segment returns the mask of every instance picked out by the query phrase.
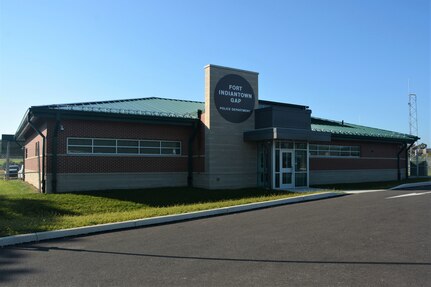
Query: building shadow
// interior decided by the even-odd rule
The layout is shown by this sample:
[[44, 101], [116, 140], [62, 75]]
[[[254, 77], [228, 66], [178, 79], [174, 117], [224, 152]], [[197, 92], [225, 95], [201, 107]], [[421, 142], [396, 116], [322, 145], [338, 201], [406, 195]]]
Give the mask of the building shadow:
[[246, 263], [250, 262], [254, 263], [271, 264], [318, 264], [341, 265], [385, 265], [408, 266], [431, 266], [431, 262], [411, 262], [377, 261], [358, 261], [314, 260], [301, 260], [267, 259], [234, 258], [224, 257], [212, 257], [190, 256], [169, 255], [159, 254], [124, 252], [109, 251], [85, 249], [57, 247], [53, 246], [49, 247], [33, 245], [25, 245], [27, 246], [16, 247], [13, 249], [20, 250], [24, 250], [46, 252], [59, 250], [60, 251], [65, 251], [82, 253], [105, 254], [124, 256], [144, 257], [153, 258], [183, 260], [211, 261], [234, 262]]
[[55, 206], [53, 202], [39, 198], [38, 194], [36, 198], [8, 197], [0, 195], [0, 236], [7, 236], [13, 234], [19, 234], [31, 232], [45, 231], [47, 225], [52, 225], [56, 223], [59, 216], [66, 215], [75, 215], [75, 212]]
[[7, 283], [13, 281], [22, 275], [36, 272], [36, 270], [31, 268], [24, 268], [20, 263], [24, 261], [27, 256], [24, 252], [19, 252], [21, 251], [11, 248], [0, 248], [0, 286], [7, 286]]
[[238, 200], [253, 197], [259, 197], [284, 194], [289, 195], [294, 193], [287, 191], [278, 191], [261, 188], [250, 188], [234, 190], [211, 190], [198, 188], [180, 187], [172, 187], [170, 188], [160, 188], [146, 189], [124, 190], [95, 191], [79, 192], [73, 194], [80, 194], [90, 196], [100, 197], [132, 202], [152, 207], [166, 207], [178, 205], [182, 205], [204, 203], [208, 203], [226, 200]]

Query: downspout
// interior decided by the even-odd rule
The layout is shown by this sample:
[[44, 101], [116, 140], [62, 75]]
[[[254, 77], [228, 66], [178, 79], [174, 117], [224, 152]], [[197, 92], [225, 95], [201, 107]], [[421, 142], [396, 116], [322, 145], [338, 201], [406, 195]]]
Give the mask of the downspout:
[[28, 113], [27, 121], [32, 128], [42, 137], [42, 176], [42, 181], [41, 192], [44, 193], [46, 192], [45, 187], [45, 146], [46, 138], [43, 134], [31, 121], [31, 115], [32, 114]]
[[401, 180], [401, 176], [400, 161], [400, 156], [401, 154], [407, 146], [407, 144], [404, 144], [400, 151], [398, 152], [397, 157], [397, 164], [398, 175], [397, 177], [399, 182]]
[[405, 160], [405, 166], [406, 164], [405, 168], [406, 178], [407, 180], [409, 176], [408, 175], [408, 167], [409, 159], [408, 155], [409, 153], [409, 149], [413, 146], [415, 142], [414, 142], [412, 143], [411, 143], [409, 147], [406, 149]]
[[188, 187], [193, 187], [193, 143], [200, 129], [200, 124], [202, 111], [198, 109], [197, 114], [198, 118], [195, 122], [194, 121], [192, 134], [190, 136], [188, 142], [188, 174], [187, 181]]
[[52, 142], [52, 146], [51, 167], [51, 171], [52, 175], [51, 184], [51, 192], [53, 193], [57, 193], [57, 157], [58, 137], [58, 132], [60, 128], [60, 114], [61, 113], [57, 112], [56, 117], [56, 122], [53, 133]]

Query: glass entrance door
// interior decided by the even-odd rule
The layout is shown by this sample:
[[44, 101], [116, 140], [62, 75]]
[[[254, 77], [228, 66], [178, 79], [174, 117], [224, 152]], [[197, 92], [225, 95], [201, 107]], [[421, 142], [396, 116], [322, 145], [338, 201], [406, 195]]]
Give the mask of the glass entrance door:
[[280, 183], [280, 187], [281, 189], [290, 188], [294, 187], [293, 178], [293, 151], [280, 150], [280, 155], [280, 179], [279, 177]]

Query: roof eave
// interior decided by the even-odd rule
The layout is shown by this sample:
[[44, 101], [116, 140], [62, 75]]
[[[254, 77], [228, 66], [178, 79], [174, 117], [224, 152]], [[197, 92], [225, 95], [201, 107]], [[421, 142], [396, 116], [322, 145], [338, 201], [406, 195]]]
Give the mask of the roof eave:
[[137, 122], [160, 122], [172, 124], [185, 124], [194, 123], [198, 118], [157, 116], [129, 114], [101, 112], [83, 111], [64, 110], [54, 109], [50, 109], [38, 107], [30, 107], [31, 113], [35, 116], [39, 117], [52, 118], [56, 118], [59, 113], [63, 119], [67, 118], [72, 119], [102, 120], [119, 120]]
[[352, 140], [373, 141], [389, 142], [396, 143], [413, 143], [420, 139], [419, 137], [405, 138], [399, 138], [379, 137], [374, 136], [356, 135], [347, 135], [332, 133], [332, 139], [334, 140], [338, 139], [343, 140]]

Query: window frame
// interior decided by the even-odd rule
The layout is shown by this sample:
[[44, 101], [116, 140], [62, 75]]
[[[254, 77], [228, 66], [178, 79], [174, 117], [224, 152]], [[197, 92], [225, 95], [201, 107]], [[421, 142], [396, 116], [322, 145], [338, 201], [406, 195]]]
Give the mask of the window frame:
[[[321, 144], [317, 144], [309, 143], [309, 158], [337, 158], [344, 159], [361, 158], [361, 147], [358, 145], [341, 145]], [[339, 155], [331, 155], [337, 153]], [[346, 148], [350, 149], [347, 152]], [[340, 155], [344, 153], [346, 155]]]
[[[178, 157], [182, 156], [182, 141], [178, 140], [166, 140], [144, 139], [135, 139], [113, 138], [97, 138], [75, 137], [67, 137], [66, 142], [66, 154], [73, 156], [132, 156], [155, 157]], [[95, 152], [95, 148], [105, 148], [103, 147], [113, 148], [114, 146], [100, 146], [94, 144], [95, 140], [111, 140], [115, 141], [115, 149], [115, 153], [103, 153]], [[167, 150], [171, 148], [162, 147], [163, 142], [175, 143], [177, 147], [172, 147], [171, 149], [175, 150], [179, 150], [179, 153], [162, 153], [163, 149]], [[87, 140], [91, 140], [91, 145], [83, 145], [69, 144], [69, 139]], [[70, 147], [84, 147], [88, 148], [91, 147], [91, 152], [70, 152]], [[117, 144], [120, 141], [133, 141], [137, 142], [137, 146], [126, 146]], [[143, 147], [140, 142], [158, 142], [158, 147]], [[146, 148], [151, 149], [159, 149], [159, 153], [142, 153], [141, 151]], [[137, 149], [137, 153], [127, 153], [119, 152], [119, 149], [125, 149]]]

